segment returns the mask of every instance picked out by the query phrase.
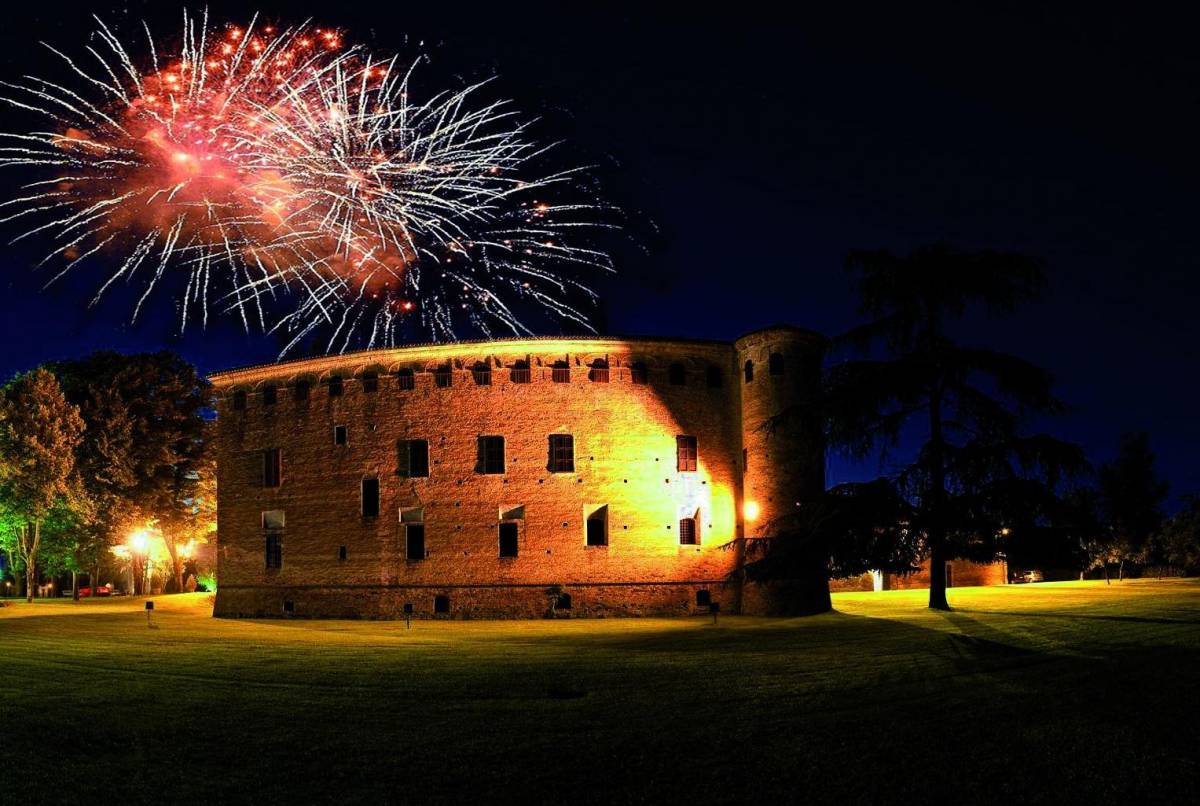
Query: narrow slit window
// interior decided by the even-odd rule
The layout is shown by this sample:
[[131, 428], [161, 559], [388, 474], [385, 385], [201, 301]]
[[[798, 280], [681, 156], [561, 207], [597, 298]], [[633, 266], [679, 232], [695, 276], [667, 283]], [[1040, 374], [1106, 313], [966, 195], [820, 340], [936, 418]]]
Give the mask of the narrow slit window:
[[277, 532], [272, 532], [268, 531], [265, 536], [265, 567], [268, 569], [278, 569], [282, 567], [282, 535]]
[[348, 433], [347, 426], [343, 425], [338, 425], [334, 427], [334, 444], [337, 446], [346, 446], [348, 443]]
[[278, 448], [273, 448], [262, 451], [262, 486], [266, 488], [275, 488], [281, 486], [282, 472], [282, 451]]
[[361, 479], [361, 510], [363, 518], [371, 518], [378, 517], [380, 510], [380, 483], [378, 478], [373, 477]]
[[586, 521], [586, 531], [585, 538], [586, 546], [593, 547], [608, 546], [608, 506], [602, 506], [588, 514]]
[[744, 377], [745, 383], [752, 383], [754, 376], [754, 366], [753, 361], [747, 360], [744, 365]]
[[425, 527], [423, 523], [404, 523], [406, 550], [406, 560], [417, 561], [426, 559], [425, 536]]

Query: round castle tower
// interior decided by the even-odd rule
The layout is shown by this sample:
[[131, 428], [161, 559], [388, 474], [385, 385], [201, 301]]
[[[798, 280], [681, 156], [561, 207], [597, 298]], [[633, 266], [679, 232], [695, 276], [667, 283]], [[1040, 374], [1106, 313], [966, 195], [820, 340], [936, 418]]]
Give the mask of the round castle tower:
[[740, 388], [743, 483], [742, 512], [745, 538], [768, 537], [774, 525], [793, 511], [799, 501], [819, 494], [824, 488], [824, 457], [819, 420], [811, 406], [820, 385], [822, 360], [826, 344], [824, 336], [792, 326], [775, 326], [745, 334], [734, 343]]

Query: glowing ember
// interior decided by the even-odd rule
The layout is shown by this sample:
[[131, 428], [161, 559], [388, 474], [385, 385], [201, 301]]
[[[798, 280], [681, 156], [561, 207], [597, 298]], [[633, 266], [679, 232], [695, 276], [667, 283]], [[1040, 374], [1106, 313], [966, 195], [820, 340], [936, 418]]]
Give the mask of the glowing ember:
[[1, 134], [0, 166], [31, 166], [53, 172], [0, 205], [1, 221], [36, 220], [14, 240], [37, 236], [53, 239], [52, 257], [66, 260], [54, 280], [101, 251], [119, 256], [94, 301], [118, 280], [144, 283], [133, 317], [163, 278], [182, 277], [181, 329], [195, 309], [206, 319], [211, 302], [239, 313], [245, 325], [292, 336], [284, 352], [324, 325], [333, 333], [328, 349], [394, 344], [411, 315], [436, 339], [451, 338], [462, 322], [490, 337], [496, 327], [518, 334], [531, 333], [513, 309], [518, 300], [588, 328], [586, 317], [570, 300], [595, 296], [572, 275], [578, 270], [612, 270], [608, 255], [577, 243], [580, 234], [599, 227], [596, 203], [547, 202], [544, 195], [572, 187], [576, 170], [528, 176], [547, 148], [529, 141], [506, 101], [472, 105], [482, 85], [441, 92], [422, 102], [411, 99], [408, 85], [414, 69], [343, 44], [343, 33], [325, 28], [215, 27], [185, 15], [182, 44], [170, 58], [147, 32], [147, 64], [139, 66], [111, 30], [99, 20], [98, 71], [52, 48], [79, 80], [75, 90], [37, 77], [6, 83], [0, 101], [48, 117], [54, 130]]

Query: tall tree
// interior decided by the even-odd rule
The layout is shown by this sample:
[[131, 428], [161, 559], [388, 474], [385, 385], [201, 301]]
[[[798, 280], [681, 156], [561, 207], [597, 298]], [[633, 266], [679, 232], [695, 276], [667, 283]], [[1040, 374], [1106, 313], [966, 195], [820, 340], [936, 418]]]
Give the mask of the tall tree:
[[1186, 498], [1185, 507], [1169, 519], [1159, 533], [1152, 538], [1156, 553], [1162, 561], [1183, 571], [1188, 574], [1200, 573], [1200, 496], [1193, 495]]
[[189, 363], [171, 352], [126, 355], [99, 351], [83, 358], [54, 365], [69, 398], [78, 404], [88, 428], [80, 451], [81, 475], [99, 514], [80, 549], [91, 557], [97, 571], [103, 550], [122, 541], [132, 529], [158, 521], [173, 562], [176, 585], [182, 584], [182, 560], [177, 549], [191, 538], [193, 517], [186, 510], [205, 500], [194, 490], [207, 484], [211, 462], [206, 434], [207, 412], [210, 404], [208, 384]]
[[72, 483], [75, 466], [75, 455], [85, 427], [77, 408], [66, 400], [54, 376], [41, 367], [31, 372], [20, 375], [4, 387], [0, 402], [0, 492], [8, 507], [23, 520], [16, 539], [18, 555], [25, 569], [27, 600], [32, 602], [43, 522], [56, 503], [78, 499], [78, 487]]
[[1126, 561], [1143, 562], [1150, 544], [1150, 538], [1161, 529], [1164, 518], [1163, 506], [1169, 490], [1168, 483], [1159, 476], [1155, 468], [1155, 456], [1150, 447], [1148, 435], [1143, 432], [1133, 432], [1122, 435], [1117, 455], [1114, 460], [1101, 466], [1097, 477], [1100, 507], [1110, 534], [1109, 555], [1119, 562], [1119, 578], [1123, 578]]
[[962, 346], [953, 339], [953, 324], [980, 309], [996, 314], [1010, 313], [1022, 302], [1034, 298], [1044, 285], [1044, 276], [1036, 260], [1016, 254], [987, 251], [967, 253], [939, 245], [921, 248], [902, 258], [885, 251], [854, 251], [846, 259], [867, 322], [842, 338], [862, 356], [831, 367], [827, 390], [831, 445], [861, 458], [896, 447], [902, 435], [920, 435], [922, 444], [915, 458], [898, 475], [899, 484], [914, 503], [913, 536], [919, 538], [930, 563], [929, 607], [947, 610], [945, 565], [951, 558], [994, 559], [1014, 521], [1036, 522], [1047, 508], [1060, 473], [1083, 467], [1082, 451], [1045, 434], [1023, 434], [1021, 427], [1028, 416], [1059, 413], [1063, 407], [1052, 393], [1049, 373], [1025, 360], [993, 350]]

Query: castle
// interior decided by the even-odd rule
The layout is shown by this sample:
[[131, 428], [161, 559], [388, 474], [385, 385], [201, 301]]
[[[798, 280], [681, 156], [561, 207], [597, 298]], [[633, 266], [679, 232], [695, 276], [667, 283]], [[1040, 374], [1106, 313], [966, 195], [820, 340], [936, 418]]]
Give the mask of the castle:
[[708, 612], [710, 603], [720, 603], [725, 612], [753, 612], [762, 605], [736, 581], [739, 537], [752, 537], [801, 495], [824, 487], [823, 459], [817, 441], [803, 439], [798, 426], [770, 430], [766, 419], [797, 402], [818, 381], [824, 338], [796, 327], [772, 327], [729, 342], [643, 338], [542, 338], [436, 344], [289, 361], [222, 372], [211, 377], [218, 398], [218, 615], [278, 615], [391, 618], [405, 615], [540, 616], [549, 611], [585, 615]]
[[769, 594], [738, 579], [744, 540], [763, 536], [763, 529], [804, 497], [824, 490], [824, 457], [812, 423], [801, 415], [767, 428], [771, 416], [799, 405], [818, 383], [825, 339], [811, 332], [783, 325], [750, 333], [732, 343], [652, 338], [541, 338], [438, 344], [311, 358], [232, 370], [211, 376], [218, 400], [218, 590], [214, 615], [396, 618], [405, 616], [480, 617], [706, 613], [716, 603], [727, 613], [767, 612]]

